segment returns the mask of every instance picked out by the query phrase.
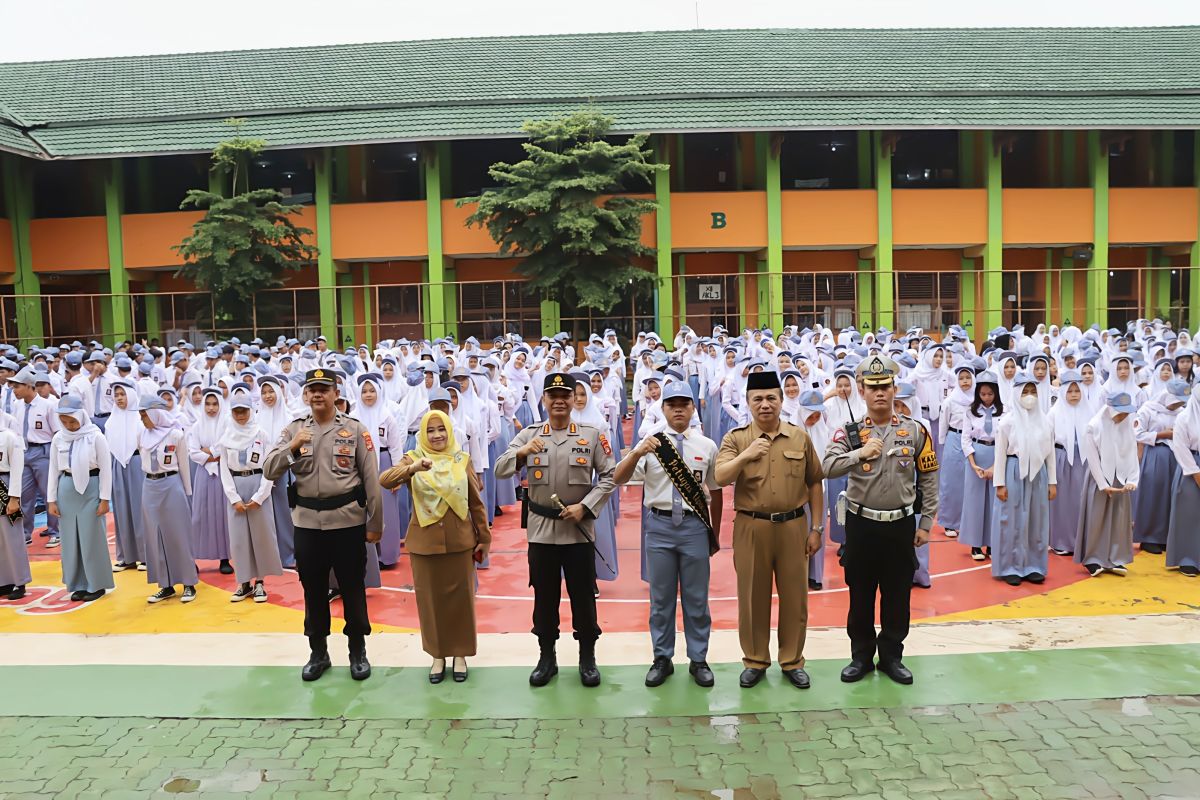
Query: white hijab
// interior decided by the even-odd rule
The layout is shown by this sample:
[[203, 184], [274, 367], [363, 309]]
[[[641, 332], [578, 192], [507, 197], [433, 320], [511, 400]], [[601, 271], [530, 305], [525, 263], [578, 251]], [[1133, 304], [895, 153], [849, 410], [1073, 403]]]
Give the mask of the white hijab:
[[[225, 398], [220, 395], [219, 390], [206, 389], [202, 397], [200, 416], [190, 430], [198, 448], [207, 448], [212, 451], [221, 445], [223, 429], [228, 422], [229, 418]], [[218, 402], [218, 411], [216, 415], [210, 417], [204, 409], [204, 405], [210, 395], [216, 397]], [[218, 473], [218, 463], [214, 461], [206, 463], [202, 467], [211, 475], [215, 477]]]
[[1112, 487], [1114, 478], [1122, 484], [1137, 483], [1140, 471], [1133, 423], [1134, 415], [1130, 414], [1119, 424], [1113, 420], [1114, 410], [1105, 403], [1095, 415], [1088, 426], [1088, 434], [1098, 454], [1099, 463], [1093, 466], [1093, 473], [1102, 476], [1106, 482], [1101, 488]]
[[[1048, 416], [1053, 429], [1056, 443], [1063, 446], [1068, 464], [1074, 465], [1076, 446], [1081, 444], [1086, 433], [1088, 424], [1095, 413], [1082, 394], [1083, 385], [1072, 381], [1060, 387], [1060, 398], [1051, 410]], [[1067, 391], [1071, 384], [1079, 385], [1081, 395], [1077, 404], [1072, 405], [1067, 398]]]
[[231, 411], [228, 419], [222, 429], [220, 446], [225, 452], [224, 458], [231, 458], [233, 454], [246, 450], [254, 443], [255, 439], [265, 436], [265, 432], [261, 430], [256, 414], [251, 403], [248, 421], [243, 425], [238, 423], [234, 418]]
[[1030, 480], [1046, 461], [1053, 449], [1054, 435], [1050, 421], [1041, 409], [1040, 403], [1036, 404], [1033, 410], [1028, 410], [1019, 402], [1027, 384], [1014, 383], [1011, 409], [1006, 403], [1006, 413], [1001, 416], [999, 424], [1005, 432], [1009, 442], [1013, 444], [1019, 461], [1020, 475], [1023, 480]]
[[123, 467], [127, 467], [138, 446], [139, 434], [144, 428], [138, 409], [138, 395], [132, 383], [126, 380], [120, 380], [113, 383], [113, 390], [120, 386], [128, 399], [126, 409], [122, 410], [115, 403], [104, 432], [112, 456]]
[[[54, 438], [68, 444], [70, 451], [70, 467], [73, 486], [80, 495], [86, 492], [90, 477], [91, 464], [93, 459], [95, 437], [105, 435], [91, 421], [86, 411], [81, 408], [73, 410], [60, 409], [57, 413], [61, 416], [71, 417], [81, 424], [76, 431], [69, 430], [64, 426], [56, 433]], [[85, 442], [87, 446], [74, 446], [81, 442]]]

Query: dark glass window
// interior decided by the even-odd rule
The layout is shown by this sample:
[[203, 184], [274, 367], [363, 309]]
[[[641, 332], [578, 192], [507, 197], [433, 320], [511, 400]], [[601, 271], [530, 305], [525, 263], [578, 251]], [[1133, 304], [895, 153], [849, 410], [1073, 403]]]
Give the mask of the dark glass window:
[[731, 191], [737, 189], [737, 151], [735, 135], [730, 133], [692, 134], [683, 136], [683, 178], [682, 189], [686, 191]]
[[62, 217], [95, 216], [104, 214], [104, 193], [101, 170], [107, 167], [107, 163], [86, 161], [39, 161], [33, 163], [34, 200], [34, 217]]
[[852, 189], [858, 187], [858, 137], [855, 131], [812, 131], [785, 134], [781, 151], [781, 186], [783, 190], [808, 189]]
[[919, 188], [957, 188], [958, 135], [956, 131], [916, 131], [903, 133], [898, 140], [892, 159], [893, 173], [893, 187], [898, 189]]

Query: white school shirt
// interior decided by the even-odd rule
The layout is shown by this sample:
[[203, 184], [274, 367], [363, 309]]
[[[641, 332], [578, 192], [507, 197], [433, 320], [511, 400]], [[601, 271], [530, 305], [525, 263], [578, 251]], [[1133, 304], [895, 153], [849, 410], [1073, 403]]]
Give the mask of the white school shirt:
[[111, 500], [112, 476], [112, 461], [108, 443], [102, 432], [98, 430], [91, 438], [90, 444], [85, 438], [68, 443], [61, 435], [56, 435], [50, 447], [49, 468], [46, 498], [47, 503], [57, 502], [60, 475], [71, 468], [71, 456], [72, 448], [88, 448], [88, 470], [99, 469], [99, 499], [105, 501]]
[[987, 411], [986, 407], [981, 406], [979, 410], [981, 416], [977, 417], [972, 414], [969, 407], [963, 418], [964, 422], [961, 432], [961, 444], [964, 455], [969, 457], [975, 453], [973, 439], [978, 439], [984, 442], [994, 442], [999, 424], [1000, 416], [993, 416], [991, 420], [992, 429], [990, 433], [986, 430], [987, 416]]
[[191, 495], [191, 484], [187, 435], [182, 429], [176, 429], [169, 434], [155, 447], [148, 450], [140, 449], [142, 469], [147, 474], [178, 472], [183, 483], [186, 494]]
[[12, 430], [20, 437], [24, 434], [26, 442], [30, 445], [39, 445], [48, 444], [60, 427], [57, 415], [57, 401], [36, 396], [28, 403], [18, 400], [14, 402], [12, 414], [13, 419]]
[[[223, 445], [217, 446], [220, 452], [219, 473], [224, 493], [231, 506], [242, 501], [230, 470], [241, 472], [257, 470], [261, 472], [267, 455], [274, 446], [265, 432], [259, 429], [254, 441], [245, 450], [235, 451]], [[271, 495], [275, 483], [266, 478], [265, 474], [259, 474], [260, 483], [250, 500], [262, 506]]]
[[[667, 512], [671, 512], [674, 487], [655, 454], [651, 453], [642, 457], [637, 463], [630, 483], [641, 483], [644, 487], [643, 503], [647, 507]], [[683, 435], [683, 446], [681, 452], [684, 461], [704, 486], [710, 491], [721, 491], [715, 479], [715, 458], [719, 449], [716, 443], [694, 428], [690, 428]], [[661, 437], [667, 436], [678, 449], [673, 430], [668, 429], [654, 434]], [[689, 508], [685, 501], [684, 510]]]
[[24, 464], [24, 444], [20, 439], [19, 435], [8, 429], [0, 429], [0, 479], [3, 479], [8, 488], [10, 498], [20, 499], [22, 484], [22, 476]]

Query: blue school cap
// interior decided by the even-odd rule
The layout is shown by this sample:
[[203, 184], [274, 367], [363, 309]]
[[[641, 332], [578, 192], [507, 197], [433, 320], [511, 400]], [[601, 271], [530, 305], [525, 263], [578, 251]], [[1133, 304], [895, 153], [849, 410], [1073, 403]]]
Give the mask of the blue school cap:
[[1115, 411], [1119, 413], [1135, 413], [1136, 410], [1132, 403], [1132, 398], [1128, 392], [1114, 392], [1107, 395], [1106, 400], [1107, 405]]

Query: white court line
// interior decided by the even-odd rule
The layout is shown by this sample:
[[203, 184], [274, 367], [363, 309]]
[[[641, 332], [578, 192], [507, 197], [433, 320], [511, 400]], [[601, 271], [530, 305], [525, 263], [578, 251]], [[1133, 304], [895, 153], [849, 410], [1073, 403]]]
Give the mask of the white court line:
[[[475, 599], [482, 600], [513, 601], [520, 601], [533, 602], [533, 596], [514, 596], [477, 594]], [[596, 603], [637, 604], [649, 604], [649, 598], [606, 598], [602, 596], [596, 599]], [[931, 575], [931, 581], [935, 578], [943, 578], [990, 568], [990, 564], [983, 565]], [[810, 596], [848, 592], [848, 587], [841, 587], [832, 589], [815, 591], [811, 589], [808, 593]], [[383, 586], [378, 588], [382, 590], [410, 594], [414, 594], [416, 590], [406, 587]], [[735, 602], [738, 598], [734, 596], [708, 597], [709, 602]], [[559, 603], [569, 603], [569, 598], [563, 597]], [[773, 594], [772, 598], [777, 598], [778, 594]]]

